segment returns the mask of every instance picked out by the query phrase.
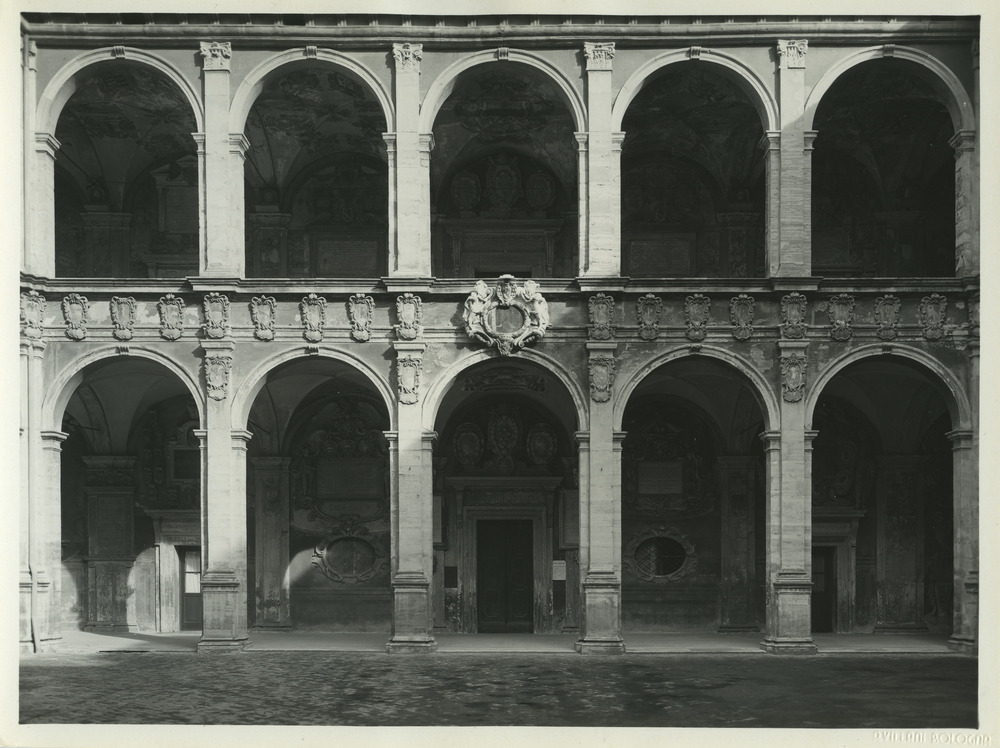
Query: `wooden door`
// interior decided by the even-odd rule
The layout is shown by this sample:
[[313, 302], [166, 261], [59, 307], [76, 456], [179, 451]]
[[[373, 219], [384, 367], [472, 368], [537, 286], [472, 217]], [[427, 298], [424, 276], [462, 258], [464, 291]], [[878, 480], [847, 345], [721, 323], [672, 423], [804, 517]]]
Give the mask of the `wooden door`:
[[533, 567], [532, 522], [528, 520], [478, 520], [477, 525], [477, 591], [478, 631], [482, 633], [531, 633], [533, 629], [534, 604], [533, 599], [534, 574]]
[[836, 606], [836, 575], [835, 571], [836, 551], [835, 547], [813, 547], [812, 552], [812, 579], [813, 583], [811, 601], [812, 632], [817, 633], [833, 632]]

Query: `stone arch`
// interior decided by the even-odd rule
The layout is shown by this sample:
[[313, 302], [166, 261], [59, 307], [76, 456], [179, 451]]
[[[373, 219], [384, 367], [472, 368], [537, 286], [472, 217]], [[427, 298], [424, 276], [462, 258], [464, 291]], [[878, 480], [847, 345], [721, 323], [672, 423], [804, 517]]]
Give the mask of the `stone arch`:
[[[500, 359], [487, 350], [480, 350], [469, 354], [450, 365], [436, 376], [434, 382], [426, 391], [422, 399], [423, 404], [422, 415], [424, 430], [433, 431], [439, 410], [448, 392], [462, 372], [481, 362]], [[549, 355], [525, 348], [516, 355], [546, 369], [562, 383], [572, 400], [576, 413], [578, 430], [587, 430], [589, 421], [589, 413], [583, 392], [576, 381], [560, 362]]]
[[[458, 60], [442, 72], [432, 84], [424, 97], [420, 107], [419, 122], [419, 132], [428, 134], [432, 131], [438, 112], [452, 92], [461, 74], [473, 67], [501, 60], [497, 48], [478, 52]], [[579, 92], [574, 88], [567, 77], [557, 68], [540, 56], [522, 50], [510, 49], [502, 59], [506, 62], [517, 62], [539, 70], [555, 83], [572, 113], [577, 131], [585, 131], [587, 127], [586, 110]]]
[[816, 378], [811, 386], [805, 399], [805, 416], [807, 424], [811, 424], [816, 406], [823, 391], [833, 378], [851, 364], [872, 357], [889, 357], [911, 361], [918, 364], [932, 376], [932, 380], [942, 386], [942, 396], [947, 391], [944, 397], [952, 420], [953, 430], [972, 428], [971, 405], [964, 387], [948, 367], [926, 352], [915, 347], [893, 344], [891, 353], [885, 354], [882, 344], [870, 344], [855, 349], [840, 356], [825, 367]]
[[921, 50], [904, 46], [893, 46], [891, 51], [885, 46], [880, 45], [857, 51], [842, 59], [827, 70], [809, 93], [805, 104], [804, 130], [812, 130], [819, 105], [823, 97], [839, 78], [844, 73], [855, 66], [868, 61], [882, 59], [891, 55], [892, 59], [900, 59], [916, 63], [925, 74], [921, 76], [938, 94], [949, 112], [955, 132], [976, 130], [974, 107], [963, 85], [951, 70], [935, 57]]
[[647, 376], [664, 364], [696, 355], [718, 360], [735, 369], [745, 377], [766, 419], [765, 430], [777, 430], [780, 425], [780, 411], [778, 402], [772, 387], [756, 367], [743, 357], [719, 347], [702, 345], [697, 354], [692, 354], [688, 346], [684, 346], [665, 351], [650, 359], [627, 378], [619, 388], [615, 397], [614, 414], [614, 428], [620, 430], [622, 426], [625, 410], [634, 391]]
[[[123, 358], [114, 347], [104, 347], [79, 356], [63, 367], [61, 372], [47, 388], [47, 392], [42, 404], [42, 430], [60, 430], [62, 418], [70, 399], [82, 381], [84, 369], [95, 363], [119, 361]], [[163, 366], [176, 376], [187, 388], [198, 410], [199, 424], [204, 425], [204, 399], [197, 375], [186, 368], [169, 356], [159, 351], [146, 348], [130, 347], [128, 355], [148, 359]]]
[[360, 78], [370, 89], [382, 107], [386, 122], [387, 133], [395, 131], [395, 114], [391, 97], [386, 89], [370, 70], [345, 54], [329, 49], [317, 48], [314, 55], [309, 47], [288, 49], [263, 61], [244, 77], [234, 96], [230, 107], [229, 132], [234, 134], [243, 132], [251, 109], [266, 82], [275, 72], [288, 65], [299, 63], [307, 64], [315, 61], [330, 64], [347, 70]]
[[[242, 430], [246, 428], [252, 405], [266, 382], [267, 375], [276, 368], [285, 363], [306, 358], [300, 349], [293, 349], [277, 353], [265, 359], [254, 367], [233, 390], [231, 416], [233, 429]], [[318, 353], [320, 358], [327, 358], [344, 363], [364, 376], [383, 400], [389, 415], [390, 429], [396, 429], [396, 399], [387, 380], [376, 371], [369, 363], [351, 353], [328, 347], [320, 347]]]
[[54, 133], [63, 107], [76, 90], [77, 75], [86, 68], [99, 63], [120, 60], [139, 63], [154, 68], [175, 84], [187, 100], [194, 115], [198, 132], [204, 132], [204, 112], [201, 99], [192, 84], [172, 65], [154, 54], [132, 47], [104, 47], [83, 54], [75, 58], [61, 68], [45, 87], [36, 109], [35, 130], [41, 133]]
[[733, 82], [748, 94], [760, 117], [764, 131], [775, 131], [780, 129], [778, 106], [773, 94], [758, 75], [737, 58], [717, 50], [702, 48], [697, 58], [692, 57], [690, 49], [671, 51], [655, 57], [644, 64], [629, 77], [616, 96], [612, 111], [611, 127], [613, 131], [620, 131], [627, 111], [631, 103], [655, 73], [668, 65], [693, 59], [723, 68], [719, 72]]

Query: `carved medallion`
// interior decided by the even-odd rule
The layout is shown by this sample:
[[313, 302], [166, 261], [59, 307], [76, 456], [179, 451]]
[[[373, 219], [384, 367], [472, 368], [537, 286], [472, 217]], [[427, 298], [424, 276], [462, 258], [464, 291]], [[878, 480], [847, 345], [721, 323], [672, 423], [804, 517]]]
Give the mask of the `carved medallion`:
[[693, 545], [685, 534], [674, 528], [660, 527], [656, 529], [649, 529], [634, 536], [625, 547], [623, 557], [626, 570], [634, 576], [645, 581], [663, 583], [672, 582], [694, 573], [697, 569], [697, 556]]
[[531, 208], [537, 211], [543, 211], [551, 206], [555, 198], [555, 184], [549, 175], [541, 171], [536, 171], [531, 174], [526, 181], [525, 188], [525, 198]]
[[132, 339], [137, 308], [137, 301], [132, 297], [122, 297], [114, 296], [110, 299], [109, 306], [113, 329], [112, 335], [118, 340], [125, 341]]
[[274, 339], [274, 323], [276, 300], [272, 297], [262, 296], [252, 298], [249, 306], [251, 318], [254, 325], [254, 335], [258, 340], [269, 341]]
[[407, 356], [397, 357], [398, 397], [401, 404], [414, 404], [418, 402], [422, 367], [422, 361], [419, 357]]
[[695, 294], [685, 298], [684, 310], [687, 329], [685, 334], [688, 339], [694, 341], [699, 341], [705, 339], [710, 313], [710, 299], [702, 294]]
[[326, 301], [324, 297], [320, 297], [312, 293], [302, 299], [299, 306], [301, 319], [304, 328], [303, 337], [310, 342], [320, 342], [323, 338], [323, 331], [325, 324], [325, 315]]
[[209, 292], [203, 299], [203, 309], [205, 321], [203, 327], [206, 337], [214, 339], [222, 338], [230, 333], [229, 320], [230, 302], [227, 296], [218, 292]]
[[374, 308], [374, 298], [363, 294], [355, 294], [348, 299], [348, 316], [352, 327], [351, 332], [352, 339], [359, 342], [366, 342], [370, 340], [371, 336], [370, 328], [373, 320]]
[[557, 444], [555, 435], [551, 428], [546, 423], [537, 423], [528, 431], [525, 441], [525, 447], [530, 462], [537, 466], [547, 465], [552, 459], [556, 451]]
[[593, 356], [588, 362], [591, 398], [596, 402], [609, 402], [615, 376], [615, 359], [610, 356]]
[[387, 570], [389, 558], [383, 542], [363, 525], [351, 523], [337, 528], [314, 548], [311, 563], [316, 571], [334, 582], [342, 584], [359, 584], [370, 580]]
[[452, 179], [450, 190], [451, 199], [454, 204], [465, 217], [472, 217], [473, 211], [479, 203], [482, 192], [480, 180], [476, 174], [466, 169], [457, 173]]
[[467, 422], [460, 425], [456, 430], [454, 438], [454, 452], [459, 463], [466, 468], [470, 468], [476, 465], [482, 457], [483, 451], [483, 436], [481, 431], [475, 424]]
[[20, 294], [20, 312], [21, 334], [28, 338], [37, 339], [42, 336], [42, 321], [46, 302], [45, 297], [33, 290]]
[[783, 393], [783, 399], [787, 402], [798, 402], [802, 400], [805, 383], [805, 372], [807, 364], [805, 356], [799, 353], [790, 353], [781, 357], [780, 365]]
[[614, 337], [615, 333], [614, 317], [615, 313], [615, 300], [611, 296], [599, 293], [589, 299], [588, 306], [590, 325], [589, 330], [591, 339], [598, 340], [606, 340]]
[[158, 301], [157, 307], [159, 316], [160, 336], [167, 340], [176, 340], [181, 337], [183, 330], [183, 321], [184, 303], [182, 299], [171, 294], [167, 294]]
[[397, 298], [396, 307], [397, 318], [400, 322], [394, 326], [398, 338], [402, 340], [412, 340], [418, 338], [422, 333], [422, 327], [420, 323], [422, 312], [422, 301], [419, 297], [411, 293], [405, 293]]
[[732, 334], [737, 340], [746, 340], [753, 336], [753, 323], [755, 312], [755, 301], [753, 297], [746, 294], [740, 294], [730, 300], [730, 316], [733, 327]]
[[840, 341], [849, 340], [852, 336], [852, 326], [855, 301], [854, 296], [844, 293], [833, 296], [830, 300], [828, 311], [832, 327], [830, 334], [832, 339]]
[[231, 356], [206, 356], [204, 360], [204, 373], [209, 396], [217, 401], [227, 398], [230, 376], [233, 360]]
[[69, 293], [62, 301], [62, 310], [66, 326], [65, 334], [69, 338], [75, 340], [82, 340], [86, 338], [87, 332], [86, 326], [89, 314], [89, 302], [86, 297], [76, 293]]
[[658, 336], [662, 305], [662, 300], [652, 294], [647, 294], [636, 301], [636, 312], [638, 323], [640, 328], [639, 333], [640, 337], [645, 340], [653, 340]]
[[490, 289], [483, 280], [478, 281], [465, 303], [464, 319], [466, 332], [469, 336], [490, 346], [496, 346], [501, 355], [509, 355], [516, 349], [521, 348], [531, 341], [543, 337], [549, 324], [549, 319], [547, 303], [539, 291], [537, 282], [529, 279], [520, 288], [512, 275], [504, 275], [499, 278], [495, 287]]
[[898, 334], [897, 327], [899, 320], [901, 303], [900, 299], [890, 294], [876, 298], [874, 305], [874, 315], [877, 326], [876, 335], [883, 340], [894, 340]]
[[805, 334], [805, 323], [807, 304], [807, 300], [805, 296], [796, 292], [781, 297], [781, 314], [782, 318], [781, 331], [783, 337], [793, 339], [803, 338]]
[[935, 293], [922, 299], [919, 308], [919, 314], [923, 330], [923, 336], [928, 340], [940, 340], [944, 335], [943, 326], [946, 318], [947, 304], [946, 297]]

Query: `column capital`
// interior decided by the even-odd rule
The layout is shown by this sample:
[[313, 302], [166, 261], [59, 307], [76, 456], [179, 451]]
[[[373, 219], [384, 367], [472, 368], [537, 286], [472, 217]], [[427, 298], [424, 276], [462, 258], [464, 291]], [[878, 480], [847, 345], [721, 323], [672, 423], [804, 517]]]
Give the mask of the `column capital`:
[[806, 430], [804, 434], [805, 451], [811, 451], [813, 448], [813, 443], [815, 439], [819, 435], [819, 431], [815, 430]]
[[202, 66], [204, 71], [224, 71], [228, 73], [230, 69], [230, 62], [232, 51], [230, 42], [214, 42], [200, 42], [200, 52], [202, 59]]
[[240, 429], [233, 429], [231, 432], [231, 438], [234, 443], [240, 443], [244, 450], [253, 436], [252, 432]]
[[613, 447], [614, 451], [619, 452], [622, 450], [622, 444], [629, 432], [625, 431], [615, 431], [612, 433], [612, 437]]
[[434, 148], [435, 142], [433, 133], [421, 133], [418, 137], [418, 144], [419, 148], [422, 153], [428, 153]]
[[22, 39], [22, 54], [23, 52], [22, 66], [33, 72], [37, 70], [37, 43], [33, 40], [29, 40], [25, 43], [25, 39]]
[[192, 433], [199, 441], [199, 447], [203, 450], [206, 446], [206, 442], [208, 433], [208, 429], [192, 429]]
[[960, 156], [964, 152], [970, 152], [975, 150], [976, 144], [976, 132], [973, 130], [958, 130], [949, 140], [949, 144], [954, 149], [956, 157]]
[[201, 348], [208, 354], [219, 356], [231, 356], [235, 348], [235, 342], [231, 340], [202, 340], [200, 343]]
[[779, 39], [776, 46], [780, 61], [785, 69], [804, 69], [808, 44], [808, 40], [781, 40]]
[[776, 151], [780, 149], [781, 131], [779, 130], [775, 130], [771, 131], [766, 131], [758, 142], [757, 147], [762, 150], [769, 151]]
[[776, 451], [780, 451], [781, 431], [764, 431], [758, 437], [763, 441], [765, 450], [767, 452]]
[[589, 132], [574, 132], [574, 136], [578, 144], [578, 152], [582, 153], [586, 152], [589, 136]]
[[423, 45], [418, 43], [393, 43], [392, 48], [393, 55], [397, 72], [408, 72], [419, 74], [422, 55]]
[[948, 432], [944, 435], [952, 442], [952, 451], [965, 450], [973, 448], [974, 433], [972, 429], [957, 429]]
[[611, 135], [612, 150], [615, 152], [620, 152], [622, 148], [622, 145], [627, 133], [623, 132], [612, 132]]
[[382, 138], [386, 144], [387, 149], [390, 153], [394, 153], [396, 149], [397, 138], [397, 134], [394, 132], [387, 132], [382, 134]]
[[574, 433], [574, 439], [578, 444], [580, 449], [589, 449], [591, 436], [590, 431], [578, 431]]
[[242, 159], [245, 159], [246, 153], [250, 146], [250, 142], [243, 133], [230, 133], [229, 138], [229, 144], [230, 154], [238, 156]]
[[390, 450], [395, 450], [398, 446], [399, 432], [394, 430], [387, 430], [382, 432], [388, 443]]
[[43, 444], [43, 448], [52, 449], [60, 449], [60, 445], [68, 438], [68, 433], [56, 430], [44, 430], [40, 433]]
[[776, 340], [777, 346], [783, 355], [787, 352], [805, 352], [809, 345], [809, 340], [792, 340], [782, 339], [777, 341]]
[[598, 356], [610, 354], [613, 355], [617, 351], [618, 341], [587, 341], [586, 347], [591, 358]]
[[436, 431], [428, 430], [423, 430], [421, 433], [421, 443], [423, 449], [431, 449], [439, 434]]
[[205, 155], [206, 135], [204, 132], [196, 132], [190, 134], [196, 145], [196, 151], [198, 155]]
[[46, 349], [47, 345], [46, 341], [39, 339], [27, 339], [27, 341], [30, 351], [32, 357], [39, 359], [43, 358], [45, 349]]
[[412, 341], [400, 341], [392, 341], [392, 345], [398, 356], [401, 354], [406, 354], [410, 357], [417, 358], [421, 357], [427, 347], [426, 342]]
[[36, 152], [43, 153], [54, 160], [57, 151], [61, 147], [61, 143], [53, 134], [45, 132], [35, 132], [35, 148]]
[[586, 61], [586, 68], [589, 73], [593, 71], [611, 71], [613, 61], [615, 54], [615, 46], [614, 42], [584, 42], [584, 53]]
[[804, 150], [806, 152], [811, 152], [814, 148], [814, 143], [820, 131], [815, 130], [803, 130]]

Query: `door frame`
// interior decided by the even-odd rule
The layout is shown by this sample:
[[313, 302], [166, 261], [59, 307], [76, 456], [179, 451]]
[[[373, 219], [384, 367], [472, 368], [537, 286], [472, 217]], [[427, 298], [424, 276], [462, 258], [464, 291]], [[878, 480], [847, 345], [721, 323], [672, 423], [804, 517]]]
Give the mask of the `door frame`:
[[[855, 628], [856, 567], [856, 551], [858, 523], [865, 514], [864, 510], [836, 507], [813, 507], [811, 547], [834, 547], [834, 564], [836, 579], [834, 622], [834, 633], [853, 633]], [[809, 558], [811, 575], [811, 553]]]

